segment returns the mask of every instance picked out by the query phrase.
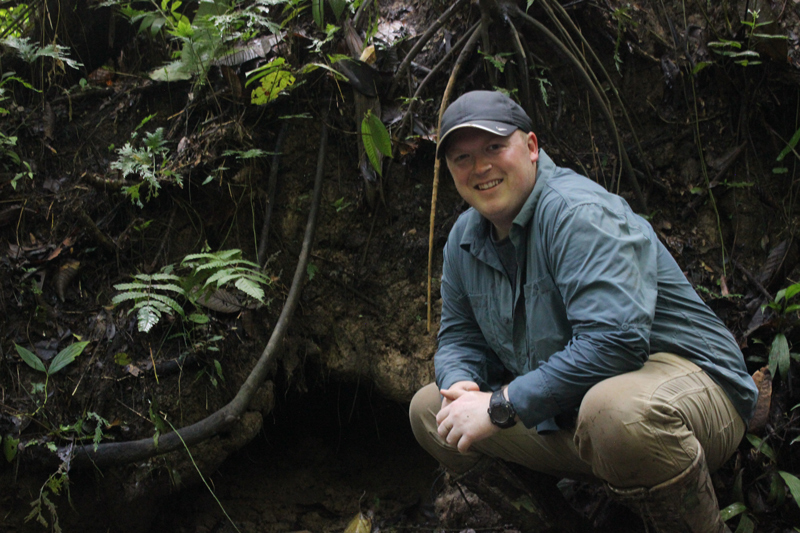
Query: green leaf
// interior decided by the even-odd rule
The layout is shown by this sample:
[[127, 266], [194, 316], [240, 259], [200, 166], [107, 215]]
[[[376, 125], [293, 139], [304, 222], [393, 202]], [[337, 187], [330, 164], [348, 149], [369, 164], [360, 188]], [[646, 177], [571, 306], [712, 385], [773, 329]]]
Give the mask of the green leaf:
[[137, 314], [137, 320], [138, 330], [141, 332], [147, 333], [156, 325], [160, 318], [161, 314], [158, 310], [151, 306], [142, 306]]
[[775, 453], [769, 445], [765, 441], [753, 434], [749, 433], [748, 432], [747, 437], [748, 441], [756, 448], [756, 450], [768, 457], [772, 461], [777, 463], [777, 458]]
[[800, 283], [796, 283], [791, 285], [785, 289], [784, 297], [788, 300], [795, 296], [796, 294], [800, 293]]
[[19, 439], [17, 439], [7, 436], [2, 441], [3, 454], [8, 462], [11, 462], [15, 457], [17, 453], [18, 449]]
[[331, 7], [335, 17], [338, 22], [340, 19], [342, 14], [347, 6], [347, 0], [329, 0], [329, 4]]
[[307, 266], [307, 274], [309, 278], [309, 281], [313, 280], [313, 279], [318, 271], [319, 270], [317, 266], [310, 262]]
[[112, 298], [112, 304], [117, 305], [123, 302], [128, 300], [132, 300], [145, 299], [149, 297], [149, 293], [145, 292], [126, 292], [117, 295]]
[[771, 346], [769, 357], [769, 369], [773, 376], [781, 375], [784, 377], [788, 377], [789, 366], [790, 362], [790, 353], [787, 339], [783, 333], [776, 334]]
[[121, 366], [126, 366], [131, 363], [131, 358], [126, 352], [120, 352], [114, 355], [114, 361], [115, 363]]
[[392, 149], [391, 138], [387, 130], [379, 117], [368, 110], [365, 118], [368, 122], [369, 126], [369, 133], [373, 138], [375, 145], [382, 154], [387, 157], [392, 157]]
[[779, 471], [780, 476], [781, 476], [789, 489], [792, 496], [795, 501], [796, 505], [800, 506], [800, 481], [797, 477], [790, 473], [783, 471]]
[[25, 363], [35, 370], [42, 372], [47, 373], [47, 371], [43, 363], [40, 358], [33, 353], [19, 345], [15, 344], [15, 347], [18, 353]]
[[186, 318], [190, 321], [199, 324], [204, 324], [208, 323], [210, 319], [207, 315], [200, 313], [192, 313]]
[[749, 516], [745, 514], [741, 518], [738, 526], [734, 533], [753, 533], [755, 529], [755, 524]]
[[47, 372], [49, 375], [53, 375], [74, 361], [84, 350], [89, 343], [87, 340], [82, 342], [74, 343], [57, 354], [53, 360]]
[[747, 511], [746, 505], [740, 502], [736, 502], [721, 510], [720, 514], [723, 520], [726, 521]]
[[381, 162], [378, 157], [378, 152], [391, 157], [391, 140], [387, 130], [378, 117], [368, 110], [361, 124], [362, 140], [366, 153], [371, 164], [378, 174], [382, 176]]
[[247, 294], [253, 298], [263, 303], [264, 299], [264, 291], [256, 284], [250, 280], [245, 278], [239, 278], [235, 283], [236, 288]]
[[313, 18], [315, 22], [319, 28], [324, 28], [324, 7], [323, 0], [312, 0], [312, 10]]
[[775, 160], [779, 162], [786, 158], [784, 157], [794, 150], [800, 140], [800, 127], [798, 129], [784, 148]]

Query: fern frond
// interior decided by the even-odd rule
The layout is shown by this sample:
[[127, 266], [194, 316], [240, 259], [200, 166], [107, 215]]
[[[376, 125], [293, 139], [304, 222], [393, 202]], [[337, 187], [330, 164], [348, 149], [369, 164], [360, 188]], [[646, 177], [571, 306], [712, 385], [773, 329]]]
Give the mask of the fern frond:
[[264, 291], [257, 284], [250, 280], [246, 278], [239, 278], [235, 283], [235, 285], [238, 289], [247, 294], [253, 298], [263, 303], [264, 301]]

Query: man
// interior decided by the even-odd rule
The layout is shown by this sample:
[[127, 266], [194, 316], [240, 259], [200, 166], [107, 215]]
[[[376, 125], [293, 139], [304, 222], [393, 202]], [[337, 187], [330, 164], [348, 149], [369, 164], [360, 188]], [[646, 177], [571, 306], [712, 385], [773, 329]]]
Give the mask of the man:
[[[584, 527], [538, 499], [550, 497], [539, 483], [525, 487], [506, 465], [511, 462], [551, 476], [602, 480], [612, 496], [640, 513], [659, 532], [725, 532], [709, 472], [720, 467], [736, 450], [754, 408], [757, 392], [734, 338], [698, 296], [651, 227], [620, 198], [571, 170], [556, 166], [539, 146], [530, 118], [512, 99], [498, 92], [472, 91], [457, 99], [444, 113], [436, 157], [444, 157], [459, 193], [472, 206], [454, 225], [444, 251], [441, 328], [435, 361], [436, 381], [416, 393], [410, 408], [412, 428], [422, 446], [490, 504], [503, 506], [530, 532]], [[524, 496], [529, 505], [509, 500]]]

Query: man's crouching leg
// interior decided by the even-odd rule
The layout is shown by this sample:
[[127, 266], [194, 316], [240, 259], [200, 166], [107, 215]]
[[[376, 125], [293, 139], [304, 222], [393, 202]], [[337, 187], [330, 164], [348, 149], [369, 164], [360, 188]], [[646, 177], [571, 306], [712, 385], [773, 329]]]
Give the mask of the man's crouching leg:
[[594, 386], [584, 397], [578, 418], [575, 439], [581, 458], [591, 465], [595, 476], [605, 481], [612, 497], [636, 511], [660, 533], [721, 533], [729, 531], [722, 520], [709, 472], [718, 469], [734, 452], [744, 433], [744, 423], [725, 393], [709, 376], [694, 364], [676, 355], [660, 353], [652, 355], [640, 370], [610, 378]]
[[[411, 403], [410, 410], [411, 427], [420, 445], [442, 464], [453, 476], [455, 482], [467, 488], [506, 520], [519, 526], [522, 531], [539, 532], [586, 532], [591, 530], [588, 521], [573, 509], [563, 497], [557, 486], [557, 477], [514, 466], [513, 470], [503, 459], [520, 459], [512, 456], [519, 443], [502, 442], [504, 435], [513, 430], [505, 430], [484, 441], [473, 446], [477, 451], [471, 451], [463, 454], [440, 438], [437, 430], [436, 416], [441, 406], [441, 397], [435, 384], [430, 384], [417, 392]], [[520, 435], [516, 433], [516, 440], [520, 441]]]

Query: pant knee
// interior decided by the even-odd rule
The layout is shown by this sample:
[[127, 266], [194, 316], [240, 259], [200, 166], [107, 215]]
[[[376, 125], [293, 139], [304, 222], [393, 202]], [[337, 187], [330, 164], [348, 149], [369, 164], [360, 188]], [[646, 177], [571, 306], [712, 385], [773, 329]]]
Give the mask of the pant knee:
[[441, 399], [438, 388], [435, 383], [431, 383], [417, 391], [412, 400], [409, 407], [409, 417], [412, 430], [417, 440], [422, 444], [426, 440], [430, 438], [430, 430], [436, 427], [435, 417], [441, 405]]

